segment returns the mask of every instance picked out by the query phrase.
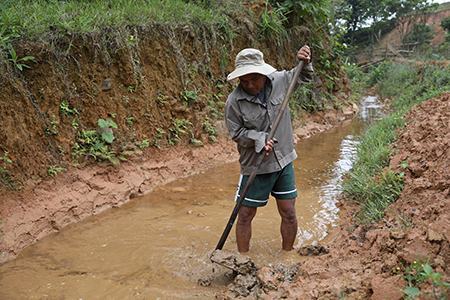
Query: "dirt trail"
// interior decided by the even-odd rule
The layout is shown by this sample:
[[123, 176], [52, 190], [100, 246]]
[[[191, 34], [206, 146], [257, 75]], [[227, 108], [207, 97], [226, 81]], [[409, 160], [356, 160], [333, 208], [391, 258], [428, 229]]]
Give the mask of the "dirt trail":
[[[401, 133], [395, 146], [394, 155], [391, 161], [391, 167], [405, 172], [405, 187], [399, 199], [389, 207], [385, 217], [377, 223], [369, 226], [355, 225], [353, 217], [358, 209], [356, 205], [343, 200], [341, 204], [341, 224], [324, 244], [323, 251], [298, 251], [304, 254], [312, 253], [318, 256], [299, 256], [299, 263], [292, 266], [267, 266], [259, 269], [253, 279], [239, 277], [220, 298], [231, 299], [241, 296], [250, 298], [329, 299], [402, 299], [404, 295], [403, 291], [407, 284], [404, 278], [405, 269], [414, 262], [429, 262], [434, 271], [443, 274], [442, 281], [450, 282], [450, 145], [450, 92], [416, 106], [407, 117], [407, 126]], [[420, 287], [423, 299], [434, 299], [433, 288], [429, 282], [424, 282]], [[407, 169], [401, 169], [400, 163], [404, 161], [408, 163]], [[436, 296], [441, 292], [435, 288]]]

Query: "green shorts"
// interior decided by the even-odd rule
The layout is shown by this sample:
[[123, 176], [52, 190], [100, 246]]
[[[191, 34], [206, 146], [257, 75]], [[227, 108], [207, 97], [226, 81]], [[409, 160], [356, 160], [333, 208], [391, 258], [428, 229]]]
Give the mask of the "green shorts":
[[[279, 171], [266, 174], [260, 174], [256, 176], [248, 191], [246, 196], [242, 204], [243, 206], [256, 207], [264, 206], [268, 203], [269, 195], [271, 194], [278, 200], [295, 199], [297, 196], [297, 191], [295, 183], [295, 177], [293, 165], [294, 164], [290, 163]], [[236, 194], [236, 201], [238, 200], [240, 194], [244, 188], [249, 176], [250, 175], [241, 175]]]

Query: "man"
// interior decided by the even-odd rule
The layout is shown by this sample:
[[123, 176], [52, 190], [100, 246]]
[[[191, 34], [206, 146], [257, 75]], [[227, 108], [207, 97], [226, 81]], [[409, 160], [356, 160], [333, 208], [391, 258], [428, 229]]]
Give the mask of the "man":
[[[273, 123], [295, 72], [295, 68], [289, 71], [278, 71], [270, 65], [264, 62], [263, 53], [257, 49], [247, 48], [237, 54], [235, 62], [235, 70], [226, 77], [228, 81], [238, 78], [239, 84], [228, 97], [225, 109], [225, 119], [227, 127], [232, 138], [236, 143], [240, 155], [241, 177], [238, 189], [237, 198], [243, 189], [252, 170], [253, 157], [263, 150], [267, 153], [240, 208], [236, 228], [236, 235], [238, 251], [242, 253], [248, 252], [251, 235], [251, 223], [256, 213], [257, 207], [266, 206], [270, 193], [276, 198], [277, 207], [281, 218], [282, 249], [288, 251], [292, 250], [297, 232], [297, 221], [295, 207], [295, 200], [297, 196], [294, 173], [292, 162], [297, 156], [294, 148], [292, 126], [288, 108], [284, 113], [273, 139], [268, 141], [266, 139]], [[304, 61], [305, 65], [297, 81], [311, 82], [313, 73], [310, 48], [305, 45], [298, 50], [297, 58]]]

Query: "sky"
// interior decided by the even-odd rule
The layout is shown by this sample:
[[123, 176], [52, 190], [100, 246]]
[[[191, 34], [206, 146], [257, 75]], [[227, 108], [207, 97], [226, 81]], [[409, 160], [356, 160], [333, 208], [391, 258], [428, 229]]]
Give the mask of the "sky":
[[433, 0], [430, 2], [435, 3], [441, 3], [450, 2], [450, 0]]

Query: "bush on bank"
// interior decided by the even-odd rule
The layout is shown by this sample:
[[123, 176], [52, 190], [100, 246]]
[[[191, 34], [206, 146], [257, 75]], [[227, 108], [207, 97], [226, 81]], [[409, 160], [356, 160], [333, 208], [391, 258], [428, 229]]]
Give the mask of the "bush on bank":
[[367, 86], [376, 85], [377, 92], [383, 98], [391, 98], [391, 111], [386, 117], [371, 126], [364, 135], [358, 148], [358, 158], [344, 185], [344, 193], [351, 199], [361, 203], [361, 209], [358, 220], [362, 223], [369, 223], [381, 219], [387, 206], [398, 198], [403, 188], [403, 173], [393, 171], [388, 167], [392, 149], [391, 145], [397, 139], [397, 131], [405, 125], [404, 117], [413, 106], [438, 95], [450, 89], [450, 67], [444, 67], [437, 65], [404, 64], [385, 62], [371, 69], [368, 74], [358, 73], [364, 81]]

